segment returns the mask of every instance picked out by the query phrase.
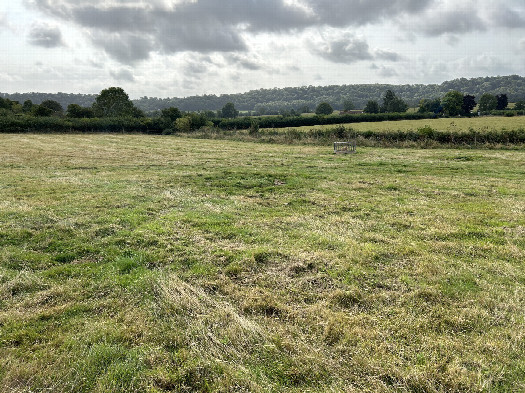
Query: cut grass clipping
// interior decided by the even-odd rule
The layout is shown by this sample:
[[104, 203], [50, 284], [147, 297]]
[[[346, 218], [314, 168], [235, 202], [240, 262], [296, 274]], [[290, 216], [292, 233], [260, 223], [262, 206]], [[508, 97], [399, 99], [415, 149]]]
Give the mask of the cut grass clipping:
[[0, 135], [0, 392], [159, 392], [168, 391], [229, 392], [234, 391], [341, 392], [504, 392], [525, 390], [525, 186], [525, 151], [381, 149], [359, 148], [356, 155], [334, 156], [330, 146], [289, 146], [132, 135]]

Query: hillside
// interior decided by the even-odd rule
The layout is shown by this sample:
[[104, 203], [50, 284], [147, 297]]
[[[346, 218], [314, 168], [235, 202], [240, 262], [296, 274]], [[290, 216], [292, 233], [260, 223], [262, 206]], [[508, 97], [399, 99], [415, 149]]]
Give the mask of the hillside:
[[[389, 89], [394, 91], [398, 95], [414, 106], [423, 98], [429, 98], [440, 97], [450, 90], [456, 90], [473, 95], [479, 98], [484, 93], [496, 94], [505, 93], [511, 102], [525, 99], [525, 77], [515, 75], [494, 77], [462, 78], [444, 82], [440, 84], [419, 84], [411, 85], [371, 84], [294, 87], [252, 90], [245, 93], [235, 94], [193, 96], [182, 98], [165, 98], [143, 97], [134, 101], [137, 106], [146, 111], [152, 111], [174, 106], [186, 111], [217, 110], [221, 108], [228, 102], [233, 102], [237, 109], [246, 111], [275, 112], [284, 109], [298, 109], [304, 107], [312, 109], [320, 102], [327, 101], [335, 108], [339, 109], [345, 99], [351, 100], [357, 108], [363, 108], [368, 100], [380, 100], [385, 91]], [[10, 94], [0, 93], [4, 97], [21, 102], [30, 99], [37, 104], [47, 99], [52, 99], [61, 103], [64, 108], [71, 103], [88, 106], [95, 100], [95, 95], [59, 93], [55, 94], [39, 93], [20, 93]]]

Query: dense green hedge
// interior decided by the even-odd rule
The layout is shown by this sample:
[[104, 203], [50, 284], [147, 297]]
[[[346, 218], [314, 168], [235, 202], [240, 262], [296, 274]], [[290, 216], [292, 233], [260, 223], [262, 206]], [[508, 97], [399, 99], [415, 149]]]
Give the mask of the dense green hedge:
[[298, 141], [303, 140], [318, 140], [322, 141], [333, 140], [346, 140], [354, 138], [392, 144], [407, 142], [419, 142], [417, 143], [432, 141], [442, 144], [463, 145], [490, 144], [525, 144], [525, 129], [521, 128], [513, 130], [486, 130], [480, 131], [472, 129], [465, 131], [458, 131], [436, 130], [428, 126], [423, 127], [416, 130], [400, 130], [396, 131], [388, 130], [378, 130], [356, 131], [349, 127], [345, 127], [340, 125], [332, 128], [317, 128], [309, 129], [304, 131], [296, 129], [289, 129], [282, 131], [269, 129], [258, 132], [256, 136], [263, 137], [280, 137], [290, 141], [294, 140]]
[[[24, 115], [14, 115], [10, 116], [0, 116], [0, 132], [42, 132], [46, 133], [55, 132], [123, 132], [160, 133], [167, 131], [162, 120], [158, 118], [81, 118], [39, 117]], [[376, 122], [390, 120], [412, 120], [429, 118], [435, 115], [427, 113], [386, 113], [384, 114], [369, 114], [299, 117], [285, 117], [279, 116], [251, 118], [253, 117], [245, 117], [234, 119], [214, 119], [214, 125], [224, 130], [245, 129], [251, 128], [255, 122], [261, 128], [281, 128], [363, 122]]]
[[377, 122], [393, 120], [412, 120], [425, 119], [435, 117], [433, 113], [382, 113], [380, 114], [355, 114], [324, 116], [316, 116], [306, 117], [302, 116], [292, 117], [273, 116], [252, 118], [253, 117], [245, 117], [233, 119], [216, 119], [213, 121], [215, 126], [225, 130], [242, 129], [249, 129], [256, 118], [259, 128], [279, 128], [339, 124], [365, 122]]
[[[222, 120], [218, 125], [224, 133], [230, 133], [234, 130], [252, 129], [249, 133], [252, 138], [267, 137], [280, 139], [284, 138], [288, 141], [315, 140], [341, 140], [355, 135], [361, 139], [385, 143], [421, 142], [430, 141], [442, 144], [464, 145], [487, 144], [525, 144], [525, 129], [521, 128], [513, 130], [480, 130], [456, 131], [436, 130], [428, 126], [413, 130], [406, 131], [376, 130], [354, 132], [351, 128], [340, 125], [333, 128], [302, 130], [292, 128], [306, 125], [347, 123], [358, 122], [373, 122], [389, 120], [416, 119], [429, 118], [430, 114], [409, 113], [403, 114], [371, 114], [318, 117], [294, 117], [290, 118], [274, 117], [263, 117], [256, 119], [259, 126], [255, 131], [253, 125], [254, 118], [243, 118], [231, 120]], [[138, 132], [148, 134], [160, 134], [167, 131], [161, 119], [143, 118], [112, 118], [74, 119], [54, 117], [38, 117], [23, 115], [15, 116], [0, 116], [0, 132], [7, 133], [14, 133], [35, 132], [39, 133], [74, 132]], [[293, 127], [283, 131], [279, 128]], [[511, 112], [503, 114], [509, 116]]]
[[365, 139], [370, 139], [382, 142], [418, 142], [433, 141], [441, 144], [464, 145], [491, 144], [525, 144], [525, 129], [521, 128], [513, 130], [476, 130], [472, 129], [465, 131], [458, 131], [436, 130], [428, 126], [426, 126], [415, 131], [411, 130], [405, 131], [390, 131], [386, 130], [358, 131], [356, 136]]
[[40, 132], [41, 133], [64, 132], [136, 132], [158, 134], [163, 132], [162, 123], [160, 119], [143, 118], [90, 118], [75, 119], [55, 117], [38, 117], [22, 115], [23, 116], [6, 116], [0, 117], [0, 132], [7, 133]]
[[181, 135], [197, 138], [224, 139], [247, 141], [255, 141], [271, 143], [302, 144], [320, 144], [325, 145], [335, 141], [346, 141], [356, 139], [358, 144], [364, 146], [407, 147], [414, 146], [421, 147], [444, 146], [483, 146], [512, 145], [521, 146], [525, 145], [525, 127], [512, 130], [476, 130], [472, 129], [464, 131], [436, 130], [429, 126], [425, 126], [415, 130], [373, 130], [357, 131], [350, 127], [338, 125], [333, 127], [304, 129], [290, 128], [283, 129], [273, 128], [261, 129], [255, 132], [246, 130], [224, 130], [217, 128], [204, 128], [199, 131]]
[[503, 116], [510, 117], [522, 115], [525, 115], [525, 111], [523, 110], [492, 110], [494, 111], [486, 112], [482, 112], [482, 115]]

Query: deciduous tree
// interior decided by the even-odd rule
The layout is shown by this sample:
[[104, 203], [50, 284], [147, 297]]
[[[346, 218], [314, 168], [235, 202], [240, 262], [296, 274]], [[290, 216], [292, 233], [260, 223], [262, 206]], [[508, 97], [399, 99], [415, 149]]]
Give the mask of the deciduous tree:
[[63, 109], [62, 105], [58, 102], [54, 100], [45, 100], [39, 105], [41, 106], [50, 109], [53, 113], [55, 115], [59, 115], [63, 114]]
[[418, 112], [421, 113], [426, 113], [431, 112], [436, 114], [442, 112], [443, 108], [441, 104], [441, 100], [438, 98], [434, 99], [422, 99], [419, 103], [419, 107]]
[[487, 93], [482, 95], [479, 101], [479, 110], [483, 112], [486, 112], [494, 110], [497, 108], [498, 101], [496, 97], [496, 96]]
[[383, 103], [379, 111], [386, 113], [399, 112], [406, 112], [408, 106], [405, 101], [400, 98], [396, 96], [394, 92], [388, 89], [383, 99]]
[[443, 108], [446, 114], [450, 116], [456, 116], [460, 114], [462, 109], [463, 103], [463, 94], [458, 91], [450, 91], [443, 96], [442, 102]]
[[462, 113], [463, 114], [469, 116], [476, 105], [475, 97], [472, 95], [467, 94], [463, 96]]
[[33, 104], [31, 100], [25, 100], [22, 106], [22, 110], [24, 113], [28, 113], [31, 112], [32, 108], [33, 108]]
[[34, 105], [32, 108], [32, 113], [34, 116], [41, 117], [48, 117], [53, 115], [53, 110], [49, 108], [42, 105]]
[[377, 101], [369, 100], [366, 105], [363, 111], [365, 113], [379, 113], [380, 109], [379, 105]]
[[96, 98], [92, 107], [96, 117], [130, 117], [134, 116], [134, 106], [129, 97], [121, 87], [111, 87], [101, 91], [101, 92]]
[[496, 110], [504, 110], [507, 108], [508, 104], [508, 98], [506, 94], [500, 94], [496, 96], [497, 102]]
[[70, 104], [67, 108], [66, 115], [67, 117], [74, 118], [92, 118], [94, 117], [94, 113], [92, 108], [84, 107], [79, 106], [81, 105], [75, 104]]
[[333, 113], [333, 109], [331, 105], [330, 104], [326, 102], [321, 102], [317, 107], [315, 113], [318, 115], [329, 115]]
[[239, 112], [236, 110], [234, 104], [230, 102], [230, 103], [225, 104], [223, 108], [222, 109], [221, 114], [223, 118], [235, 118], [237, 117]]
[[344, 99], [342, 107], [343, 107], [343, 111], [350, 111], [356, 108], [353, 102], [349, 99]]

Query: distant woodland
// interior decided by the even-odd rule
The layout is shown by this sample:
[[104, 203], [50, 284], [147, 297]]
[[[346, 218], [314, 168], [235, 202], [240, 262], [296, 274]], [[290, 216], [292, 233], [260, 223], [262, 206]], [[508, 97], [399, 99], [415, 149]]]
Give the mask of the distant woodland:
[[[193, 96], [182, 98], [164, 98], [144, 97], [133, 101], [136, 107], [147, 113], [171, 107], [176, 107], [183, 111], [218, 111], [228, 103], [233, 102], [237, 110], [244, 111], [250, 111], [256, 114], [275, 114], [285, 110], [299, 110], [303, 112], [314, 111], [319, 102], [328, 102], [335, 110], [343, 109], [345, 102], [351, 102], [356, 109], [363, 109], [369, 100], [380, 101], [386, 90], [391, 90], [411, 106], [416, 107], [422, 99], [430, 99], [444, 96], [448, 91], [455, 90], [478, 97], [486, 93], [495, 95], [503, 93], [507, 95], [509, 102], [525, 100], [525, 78], [517, 75], [509, 76], [483, 77], [468, 79], [462, 78], [437, 84], [394, 85], [384, 84], [337, 85], [327, 86], [310, 86], [253, 90], [245, 93], [233, 94]], [[88, 107], [94, 103], [97, 94], [72, 94], [60, 93], [52, 94], [31, 92], [33, 93], [16, 93], [12, 94], [0, 93], [0, 96], [21, 103], [29, 99], [35, 104], [39, 104], [47, 100], [55, 100], [65, 108], [72, 104]]]

